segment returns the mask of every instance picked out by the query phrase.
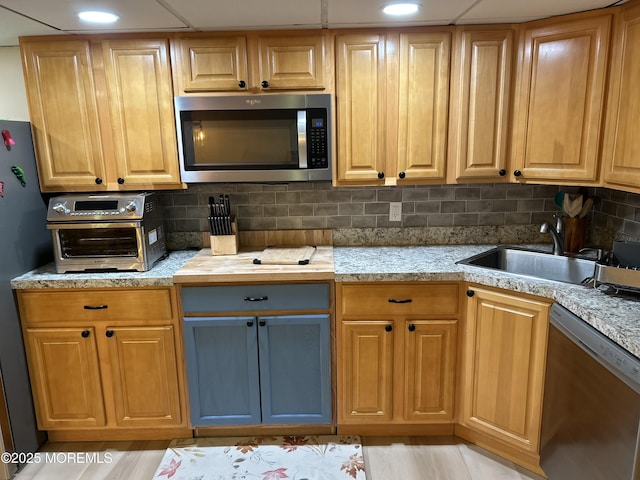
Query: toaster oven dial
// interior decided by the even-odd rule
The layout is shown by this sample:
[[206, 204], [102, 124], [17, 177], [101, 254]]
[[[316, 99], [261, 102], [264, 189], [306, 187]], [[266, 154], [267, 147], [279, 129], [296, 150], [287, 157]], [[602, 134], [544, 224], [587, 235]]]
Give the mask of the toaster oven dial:
[[136, 211], [136, 205], [134, 201], [130, 201], [125, 207], [125, 209], [128, 213], [132, 213]]
[[52, 207], [52, 210], [56, 211], [57, 213], [64, 214], [68, 214], [70, 213], [70, 209], [67, 208], [65, 203], [58, 203]]

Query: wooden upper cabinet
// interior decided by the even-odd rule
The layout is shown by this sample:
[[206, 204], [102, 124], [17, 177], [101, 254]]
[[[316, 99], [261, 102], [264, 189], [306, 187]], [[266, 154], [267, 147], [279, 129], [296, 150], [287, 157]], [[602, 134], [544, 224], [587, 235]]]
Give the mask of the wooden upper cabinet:
[[514, 30], [508, 26], [490, 27], [485, 26], [471, 27], [457, 27], [454, 45], [453, 73], [451, 79], [451, 93], [448, 154], [448, 183], [479, 181], [477, 180], [497, 182], [508, 180], [508, 146], [512, 71], [514, 62]]
[[106, 189], [106, 184], [95, 184], [96, 179], [105, 177], [101, 134], [90, 44], [88, 40], [59, 40], [47, 42], [22, 42], [22, 60], [40, 184], [43, 191], [64, 190], [71, 186], [93, 190]]
[[101, 43], [103, 54], [113, 136], [113, 153], [115, 170], [109, 178], [110, 182], [114, 177], [118, 185], [141, 189], [153, 186], [165, 185], [175, 187], [180, 181], [175, 125], [173, 111], [173, 95], [169, 62], [168, 42], [164, 40], [106, 40]]
[[446, 170], [446, 140], [447, 134], [451, 32], [417, 29], [409, 31], [388, 30], [383, 33], [355, 33], [336, 36], [338, 153], [337, 164], [337, 184], [353, 184], [394, 185], [402, 183], [444, 182]]
[[637, 131], [640, 120], [640, 93], [638, 89], [637, 82], [640, 77], [640, 6], [636, 3], [629, 7], [623, 7], [618, 17], [615, 30], [616, 34], [610, 73], [610, 86], [606, 120], [605, 137], [602, 158], [605, 185], [614, 188], [636, 192], [640, 192], [640, 137]]
[[336, 73], [337, 109], [337, 182], [348, 182], [379, 183], [384, 179], [387, 123], [386, 118], [387, 99], [386, 94], [387, 77], [385, 59], [385, 35], [372, 33], [340, 35], [336, 36], [336, 55], [337, 69]]
[[256, 93], [274, 90], [332, 90], [333, 82], [330, 78], [333, 73], [333, 57], [328, 51], [326, 44], [330, 38], [325, 32], [285, 33], [266, 34], [262, 32], [243, 35], [194, 34], [176, 36], [172, 43], [175, 67], [174, 78], [177, 95], [201, 93], [232, 92]]
[[248, 89], [247, 44], [245, 36], [231, 36], [210, 38], [198, 37], [179, 37], [173, 41], [172, 46], [178, 60], [175, 66], [174, 78], [176, 83], [176, 91], [184, 93], [244, 90]]
[[598, 160], [604, 100], [611, 18], [609, 14], [577, 15], [570, 20], [558, 20], [533, 22], [524, 27], [520, 36], [520, 58], [516, 89], [512, 157], [513, 173], [517, 180], [522, 181], [569, 184], [588, 184], [598, 181]]
[[445, 180], [446, 166], [451, 36], [450, 32], [417, 32], [413, 33], [400, 33], [399, 39], [398, 114], [397, 120], [398, 124], [397, 155], [396, 168], [394, 173], [399, 182], [413, 183], [417, 180]]
[[173, 110], [173, 98], [168, 51], [168, 40], [143, 38], [125, 39], [92, 36], [73, 40], [61, 40], [51, 37], [21, 37], [22, 56], [41, 190], [45, 192], [74, 191], [134, 190], [181, 187]]

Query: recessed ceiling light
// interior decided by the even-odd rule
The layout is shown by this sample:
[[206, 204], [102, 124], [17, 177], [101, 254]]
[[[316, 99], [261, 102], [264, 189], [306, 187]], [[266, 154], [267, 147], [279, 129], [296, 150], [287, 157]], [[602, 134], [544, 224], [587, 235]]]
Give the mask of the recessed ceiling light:
[[112, 13], [107, 12], [95, 11], [84, 11], [78, 13], [78, 17], [82, 20], [87, 22], [96, 23], [111, 23], [116, 22], [119, 18], [119, 16]]
[[420, 6], [420, 3], [413, 3], [406, 2], [402, 3], [394, 3], [386, 5], [383, 9], [383, 12], [388, 15], [397, 16], [411, 15], [417, 12]]

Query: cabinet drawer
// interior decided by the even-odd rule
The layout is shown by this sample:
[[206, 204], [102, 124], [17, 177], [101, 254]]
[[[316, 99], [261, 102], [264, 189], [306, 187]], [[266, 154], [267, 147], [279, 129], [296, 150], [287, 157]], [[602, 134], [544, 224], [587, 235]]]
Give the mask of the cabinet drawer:
[[181, 292], [184, 313], [223, 312], [245, 312], [285, 310], [292, 311], [319, 310], [327, 310], [330, 306], [330, 293], [329, 284], [284, 284], [280, 285], [251, 285], [204, 287], [182, 287]]
[[458, 284], [416, 284], [343, 284], [339, 287], [341, 291], [339, 308], [343, 315], [366, 315], [370, 316], [381, 315], [412, 315], [431, 316], [454, 315], [458, 314]]
[[67, 321], [98, 321], [103, 320], [110, 321], [127, 320], [146, 321], [172, 320], [172, 298], [170, 289], [164, 289], [110, 289], [96, 290], [92, 289], [68, 291], [61, 290], [53, 291], [19, 291], [19, 299], [21, 315], [24, 322], [31, 324], [44, 322]]

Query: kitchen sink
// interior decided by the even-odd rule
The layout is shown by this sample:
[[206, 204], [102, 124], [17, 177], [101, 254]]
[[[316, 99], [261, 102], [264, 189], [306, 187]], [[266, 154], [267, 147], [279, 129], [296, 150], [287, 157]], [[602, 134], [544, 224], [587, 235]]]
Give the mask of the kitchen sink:
[[560, 255], [554, 255], [550, 253], [517, 247], [505, 247], [501, 246], [493, 248], [481, 253], [457, 262], [457, 264], [469, 265], [537, 278], [575, 284], [586, 284], [593, 279], [596, 260]]

